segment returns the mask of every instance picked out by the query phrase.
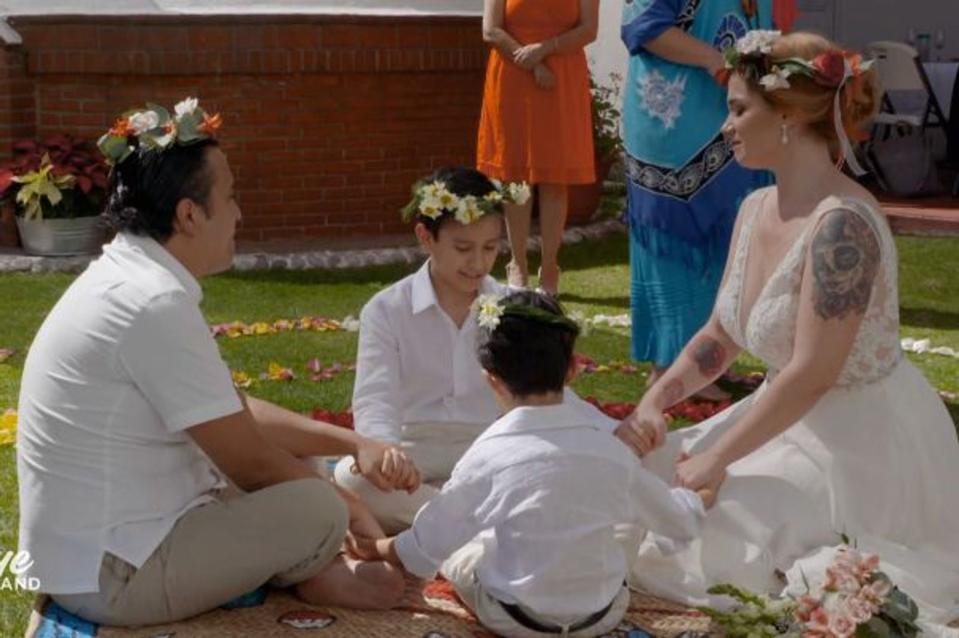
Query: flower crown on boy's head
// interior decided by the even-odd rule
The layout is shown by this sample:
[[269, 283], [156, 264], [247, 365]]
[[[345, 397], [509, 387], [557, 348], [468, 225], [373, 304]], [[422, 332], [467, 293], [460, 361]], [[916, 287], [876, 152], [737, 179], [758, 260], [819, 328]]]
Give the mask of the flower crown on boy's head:
[[842, 158], [856, 175], [862, 175], [866, 173], [857, 160], [842, 120], [841, 97], [843, 86], [851, 79], [854, 89], [873, 64], [873, 60], [864, 61], [859, 54], [841, 49], [834, 48], [819, 54], [811, 60], [795, 57], [776, 59], [772, 57], [773, 44], [781, 37], [781, 31], [751, 30], [724, 51], [725, 68], [717, 74], [717, 80], [725, 86], [734, 70], [748, 79], [758, 82], [767, 92], [792, 88], [789, 79], [793, 76], [806, 77], [818, 85], [835, 91], [833, 109], [834, 128], [841, 147]]
[[492, 333], [499, 325], [503, 316], [510, 316], [522, 318], [566, 329], [574, 334], [579, 334], [581, 327], [572, 319], [562, 314], [557, 314], [528, 304], [518, 303], [504, 303], [505, 296], [494, 294], [480, 295], [474, 303], [474, 307], [477, 317], [477, 324]]
[[121, 115], [110, 130], [99, 139], [98, 146], [110, 165], [116, 165], [122, 162], [139, 147], [162, 152], [174, 144], [187, 145], [213, 138], [222, 124], [222, 117], [218, 114], [210, 115], [198, 105], [198, 98], [187, 98], [175, 105], [173, 116], [163, 107], [148, 102], [144, 110], [130, 110]]
[[464, 225], [473, 223], [486, 214], [493, 212], [503, 212], [503, 203], [509, 203], [520, 205], [526, 203], [530, 196], [530, 187], [525, 183], [511, 183], [504, 185], [497, 180], [490, 180], [494, 188], [481, 198], [473, 195], [460, 196], [451, 191], [443, 180], [421, 180], [412, 187], [412, 199], [401, 211], [403, 221], [409, 221], [419, 215], [434, 220], [438, 219], [448, 213]]

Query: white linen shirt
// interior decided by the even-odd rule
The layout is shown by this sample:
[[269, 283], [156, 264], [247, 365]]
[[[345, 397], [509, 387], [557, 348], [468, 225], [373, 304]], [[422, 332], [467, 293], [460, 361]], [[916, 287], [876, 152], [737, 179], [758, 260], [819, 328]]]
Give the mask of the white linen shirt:
[[[419, 270], [376, 294], [364, 307], [360, 315], [357, 365], [352, 404], [357, 431], [364, 436], [396, 444], [402, 442], [402, 425], [413, 423], [440, 423], [482, 425], [492, 423], [501, 412], [484, 378], [476, 353], [478, 326], [473, 312], [459, 328], [439, 305], [429, 272], [430, 259]], [[481, 283], [480, 294], [504, 294], [508, 289], [488, 275]]]
[[98, 576], [104, 552], [109, 552], [139, 568], [186, 511], [211, 499], [210, 491], [223, 485], [219, 472], [184, 430], [203, 422], [242, 411], [242, 404], [198, 306], [203, 294], [198, 283], [180, 262], [154, 240], [121, 232], [96, 261], [74, 281], [44, 321], [29, 351], [22, 376], [17, 452], [20, 499], [20, 549], [28, 551], [35, 562], [28, 575], [39, 578], [42, 592], [68, 594], [98, 592]]
[[705, 514], [700, 496], [681, 488], [671, 488], [642, 466], [639, 460], [601, 423], [592, 422], [581, 409], [567, 402], [561, 405], [516, 408], [490, 426], [463, 455], [442, 491], [419, 511], [411, 528], [396, 537], [395, 550], [407, 570], [423, 578], [430, 578], [453, 552], [479, 535], [486, 549], [475, 573], [486, 592], [502, 602], [524, 605], [541, 616], [587, 616], [606, 606], [622, 587], [627, 568], [625, 553], [613, 534], [615, 525], [630, 523], [678, 540], [689, 540], [698, 534]]

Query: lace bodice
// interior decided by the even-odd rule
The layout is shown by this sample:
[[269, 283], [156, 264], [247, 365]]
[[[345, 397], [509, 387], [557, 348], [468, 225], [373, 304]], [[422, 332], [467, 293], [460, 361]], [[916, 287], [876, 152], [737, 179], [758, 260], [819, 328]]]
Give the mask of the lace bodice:
[[745, 200], [740, 214], [744, 215], [728, 278], [717, 299], [717, 312], [723, 327], [736, 343], [765, 362], [774, 373], [784, 368], [792, 358], [800, 300], [800, 292], [805, 263], [813, 228], [824, 213], [841, 208], [852, 211], [862, 217], [875, 232], [880, 246], [880, 267], [874, 282], [868, 306], [852, 349], [837, 382], [838, 387], [853, 387], [874, 382], [886, 376], [900, 360], [899, 329], [896, 246], [885, 218], [870, 205], [860, 199], [831, 196], [819, 204], [799, 236], [765, 283], [748, 315], [743, 317], [741, 304], [744, 275], [753, 227], [765, 193], [772, 192], [766, 188]]

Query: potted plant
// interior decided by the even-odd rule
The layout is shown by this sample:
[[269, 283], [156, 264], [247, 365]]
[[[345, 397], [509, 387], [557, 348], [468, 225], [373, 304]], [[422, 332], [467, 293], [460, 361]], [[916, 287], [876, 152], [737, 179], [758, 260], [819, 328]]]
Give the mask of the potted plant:
[[596, 212], [603, 194], [603, 187], [612, 167], [621, 155], [622, 143], [619, 131], [621, 113], [618, 107], [621, 81], [621, 76], [612, 72], [609, 84], [600, 85], [590, 76], [592, 103], [593, 136], [596, 172], [596, 181], [591, 184], [570, 186], [568, 193], [568, 218], [572, 221], [588, 221]]
[[23, 140], [14, 144], [12, 160], [0, 167], [0, 202], [13, 207], [21, 242], [26, 251], [33, 254], [52, 255], [85, 254], [96, 252], [102, 244], [103, 230], [99, 217], [104, 205], [109, 170], [98, 150], [90, 143], [76, 140], [69, 135], [57, 135], [39, 143], [32, 140]]

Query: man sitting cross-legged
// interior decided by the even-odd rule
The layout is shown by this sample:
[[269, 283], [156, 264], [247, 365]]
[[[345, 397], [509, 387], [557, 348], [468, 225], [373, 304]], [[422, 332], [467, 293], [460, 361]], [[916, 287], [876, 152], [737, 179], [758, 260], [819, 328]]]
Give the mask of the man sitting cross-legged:
[[197, 278], [229, 268], [240, 211], [233, 194], [233, 175], [213, 135], [220, 120], [186, 99], [171, 117], [157, 108], [121, 118], [99, 145], [113, 165], [111, 192], [106, 215], [119, 234], [62, 296], [36, 335], [24, 368], [19, 406], [18, 471], [20, 490], [20, 544], [35, 560], [28, 576], [39, 578], [42, 590], [69, 611], [100, 624], [133, 625], [171, 622], [210, 610], [268, 582], [276, 586], [294, 586], [295, 593], [309, 602], [384, 609], [397, 603], [404, 585], [399, 571], [385, 563], [349, 560], [339, 552], [348, 527], [358, 534], [383, 534], [359, 498], [317, 475], [301, 457], [350, 453], [363, 476], [381, 489], [417, 490], [420, 479], [415, 467], [399, 449], [238, 394], [198, 307], [202, 294]]

